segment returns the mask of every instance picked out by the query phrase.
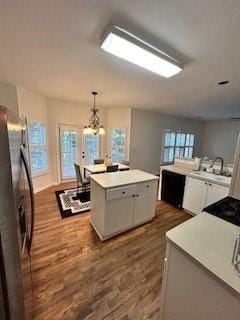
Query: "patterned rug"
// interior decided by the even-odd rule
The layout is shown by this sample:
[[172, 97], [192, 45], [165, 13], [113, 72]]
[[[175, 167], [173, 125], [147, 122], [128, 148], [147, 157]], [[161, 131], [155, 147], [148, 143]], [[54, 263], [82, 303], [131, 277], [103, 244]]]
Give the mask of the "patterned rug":
[[76, 189], [77, 188], [58, 191], [55, 192], [59, 208], [62, 218], [65, 218], [88, 211], [91, 209], [90, 194], [90, 189], [83, 191], [81, 187], [78, 190], [78, 194]]

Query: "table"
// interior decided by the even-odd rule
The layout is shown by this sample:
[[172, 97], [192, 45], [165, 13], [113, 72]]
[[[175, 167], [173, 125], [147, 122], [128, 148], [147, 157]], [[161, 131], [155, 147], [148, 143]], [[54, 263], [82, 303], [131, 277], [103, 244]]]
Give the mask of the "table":
[[[95, 164], [91, 165], [85, 165], [83, 166], [84, 170], [84, 177], [86, 177], [86, 174], [87, 170], [90, 174], [94, 174], [105, 173], [106, 171], [106, 165], [104, 164]], [[113, 163], [113, 165], [119, 165], [118, 170], [121, 171], [129, 170], [130, 168], [129, 166], [119, 163]]]

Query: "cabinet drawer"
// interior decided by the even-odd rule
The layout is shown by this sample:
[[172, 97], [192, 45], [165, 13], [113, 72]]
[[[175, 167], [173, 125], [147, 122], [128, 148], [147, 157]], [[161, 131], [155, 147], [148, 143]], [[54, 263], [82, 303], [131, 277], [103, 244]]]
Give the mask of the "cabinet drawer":
[[126, 186], [117, 188], [110, 189], [106, 191], [106, 200], [111, 200], [119, 198], [127, 197], [136, 194], [136, 185], [128, 185], [130, 186]]
[[137, 185], [137, 193], [152, 193], [156, 191], [158, 181], [156, 180], [152, 181], [150, 181], [142, 182], [138, 184]]

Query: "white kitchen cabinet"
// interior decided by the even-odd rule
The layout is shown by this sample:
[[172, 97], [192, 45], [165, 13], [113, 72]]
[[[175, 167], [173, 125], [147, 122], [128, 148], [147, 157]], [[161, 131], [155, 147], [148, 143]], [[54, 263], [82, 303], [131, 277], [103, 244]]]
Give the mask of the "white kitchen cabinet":
[[218, 280], [204, 269], [200, 265], [177, 248], [168, 242], [165, 261], [161, 296], [161, 313], [160, 320], [205, 320], [209, 319], [214, 320], [238, 320], [240, 312], [240, 300]]
[[224, 186], [211, 183], [209, 183], [208, 186], [206, 199], [205, 206], [207, 206], [216, 202], [228, 196], [229, 194], [229, 187], [226, 187]]
[[184, 190], [183, 208], [186, 210], [195, 214], [199, 213], [207, 206], [222, 199], [228, 195], [229, 191], [229, 187], [227, 187], [213, 183], [206, 182], [206, 181], [195, 178], [190, 177], [186, 177], [185, 192]]
[[183, 203], [183, 208], [190, 212], [197, 214], [202, 211], [205, 205], [206, 196], [207, 188], [207, 184], [205, 181], [188, 177], [186, 177], [185, 187]]
[[[128, 172], [108, 173], [92, 176], [91, 181], [91, 223], [102, 241], [117, 234], [125, 231], [151, 220], [155, 215], [155, 211], [157, 192], [158, 178], [152, 175], [136, 170], [129, 170]], [[129, 181], [133, 182], [131, 184], [123, 185]]]
[[110, 200], [106, 202], [106, 213], [105, 220], [104, 237], [117, 233], [123, 230], [125, 230], [132, 226], [134, 222], [134, 209], [135, 201], [133, 197], [134, 196], [127, 196], [127, 197]]
[[135, 198], [134, 217], [134, 225], [138, 225], [147, 221], [151, 220], [155, 215], [155, 211], [156, 203], [155, 204], [156, 197], [156, 193], [152, 192], [154, 193], [145, 193], [137, 194]]

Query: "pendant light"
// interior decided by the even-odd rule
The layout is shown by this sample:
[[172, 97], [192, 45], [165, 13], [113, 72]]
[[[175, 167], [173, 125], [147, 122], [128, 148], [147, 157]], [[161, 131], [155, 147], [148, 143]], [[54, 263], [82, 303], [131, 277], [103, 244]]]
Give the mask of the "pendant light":
[[93, 103], [94, 101], [93, 107], [91, 110], [92, 114], [89, 120], [89, 125], [84, 127], [83, 133], [86, 134], [92, 134], [97, 135], [97, 134], [101, 135], [105, 135], [105, 131], [104, 127], [100, 124], [100, 119], [97, 113], [100, 111], [96, 108], [96, 95], [99, 94], [95, 91], [92, 92], [93, 98]]

